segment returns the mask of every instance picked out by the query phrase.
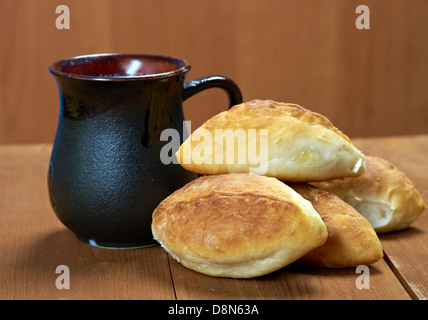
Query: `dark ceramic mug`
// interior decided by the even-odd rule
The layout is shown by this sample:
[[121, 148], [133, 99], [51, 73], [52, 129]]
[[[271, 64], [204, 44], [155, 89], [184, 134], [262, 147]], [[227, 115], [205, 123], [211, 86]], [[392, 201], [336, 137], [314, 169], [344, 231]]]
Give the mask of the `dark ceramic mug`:
[[180, 133], [181, 143], [184, 135], [182, 101], [207, 88], [218, 87], [223, 89], [229, 96], [229, 107], [242, 102], [241, 92], [236, 84], [226, 77], [212, 76], [184, 82], [185, 77], [191, 66], [184, 60], [171, 57], [137, 54], [99, 54], [70, 58], [53, 63], [49, 68], [58, 85], [60, 98], [60, 114], [48, 172], [48, 185], [51, 204], [59, 220], [81, 240], [95, 246], [120, 248], [139, 247], [155, 244], [151, 231], [151, 221], [152, 213], [159, 203], [171, 193], [198, 176], [187, 171], [177, 164], [164, 165], [160, 160], [160, 151], [167, 142], [159, 140], [163, 129], [172, 128]]

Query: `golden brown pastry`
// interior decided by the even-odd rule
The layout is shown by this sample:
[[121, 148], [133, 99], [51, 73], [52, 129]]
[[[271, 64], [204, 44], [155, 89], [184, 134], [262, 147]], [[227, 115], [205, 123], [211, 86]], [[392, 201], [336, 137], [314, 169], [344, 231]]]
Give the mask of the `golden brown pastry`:
[[154, 237], [175, 259], [188, 268], [204, 274], [220, 277], [247, 278], [261, 276], [279, 269], [298, 259], [313, 249], [323, 244], [327, 238], [327, 230], [322, 220], [311, 204], [290, 188], [275, 178], [242, 173], [221, 175], [203, 176], [189, 183], [165, 199], [156, 209], [153, 214], [152, 229]]
[[281, 103], [269, 100], [253, 100], [233, 107], [229, 110], [214, 116], [193, 132], [191, 136], [182, 144], [176, 155], [179, 162], [185, 169], [202, 174], [221, 174], [237, 172], [249, 172], [278, 178], [278, 180], [296, 182], [320, 181], [342, 177], [360, 175], [365, 169], [363, 154], [353, 145], [348, 137], [335, 127], [331, 123], [326, 117], [295, 104]]
[[321, 267], [336, 268], [345, 268], [371, 264], [379, 260], [383, 257], [383, 252], [381, 243], [374, 229], [366, 219], [352, 207], [335, 195], [311, 186], [308, 184], [290, 184], [289, 186], [305, 198], [311, 202], [315, 210], [319, 213], [327, 228], [328, 232], [328, 239], [323, 245], [313, 250], [300, 259], [298, 262], [309, 265]]
[[412, 182], [407, 178], [405, 174], [396, 168], [393, 164], [382, 158], [374, 156], [366, 156], [365, 159], [367, 170], [363, 175], [353, 178], [336, 179], [331, 181], [312, 183], [316, 187], [326, 190], [337, 195], [353, 207], [359, 212], [364, 215], [378, 233], [383, 233], [405, 229], [411, 225], [421, 214], [425, 210], [426, 206], [419, 193]]

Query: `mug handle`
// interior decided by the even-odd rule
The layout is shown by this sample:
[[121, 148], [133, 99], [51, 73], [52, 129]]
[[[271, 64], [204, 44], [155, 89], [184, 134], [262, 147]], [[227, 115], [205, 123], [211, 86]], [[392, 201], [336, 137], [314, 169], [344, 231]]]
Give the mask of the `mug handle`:
[[183, 84], [183, 101], [189, 98], [197, 93], [209, 88], [219, 88], [223, 90], [228, 94], [229, 103], [228, 110], [235, 105], [242, 103], [242, 95], [240, 90], [236, 83], [231, 80], [227, 78], [222, 76], [214, 75], [200, 78], [193, 80], [188, 81]]

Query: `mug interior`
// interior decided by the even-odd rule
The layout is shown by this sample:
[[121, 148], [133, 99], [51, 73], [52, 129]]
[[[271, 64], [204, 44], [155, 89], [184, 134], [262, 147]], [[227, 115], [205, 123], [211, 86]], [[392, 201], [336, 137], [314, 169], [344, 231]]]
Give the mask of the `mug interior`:
[[102, 80], [109, 80], [132, 79], [161, 77], [168, 76], [187, 71], [190, 69], [190, 65], [184, 60], [171, 57], [155, 55], [133, 54], [99, 54], [93, 55], [80, 56], [59, 61], [51, 65], [49, 69], [51, 73], [68, 77], [76, 78]]

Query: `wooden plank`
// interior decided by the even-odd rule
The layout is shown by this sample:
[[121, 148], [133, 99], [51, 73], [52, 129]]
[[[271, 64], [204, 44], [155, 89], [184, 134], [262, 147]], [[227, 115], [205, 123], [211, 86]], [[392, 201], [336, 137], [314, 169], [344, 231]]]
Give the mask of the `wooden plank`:
[[[411, 227], [405, 230], [382, 235], [380, 237], [386, 255], [386, 259], [410, 295], [415, 299], [428, 299], [428, 213], [426, 210], [420, 218], [413, 223]], [[411, 179], [428, 206], [428, 135], [417, 135], [419, 136], [399, 137], [391, 137], [371, 139], [353, 139], [355, 145], [359, 147], [365, 154], [381, 156], [393, 163]]]
[[[0, 146], [0, 240], [0, 299], [175, 299], [166, 253], [158, 246], [137, 250], [112, 250], [92, 247], [77, 240], [73, 233], [67, 229], [59, 222], [50, 206], [46, 182], [50, 151], [50, 145], [40, 145], [36, 146]], [[56, 283], [58, 275], [55, 268], [60, 265], [69, 266], [70, 276], [70, 289], [57, 290]]]
[[379, 261], [369, 267], [370, 276], [369, 289], [359, 289], [356, 284], [361, 274], [357, 274], [355, 268], [337, 269], [309, 268], [292, 264], [278, 271], [262, 277], [250, 279], [238, 279], [216, 278], [197, 273], [184, 267], [170, 257], [170, 262], [176, 294], [178, 300], [196, 299], [237, 300], [346, 300], [380, 300], [384, 299], [399, 300], [409, 300], [409, 296], [384, 260]]

